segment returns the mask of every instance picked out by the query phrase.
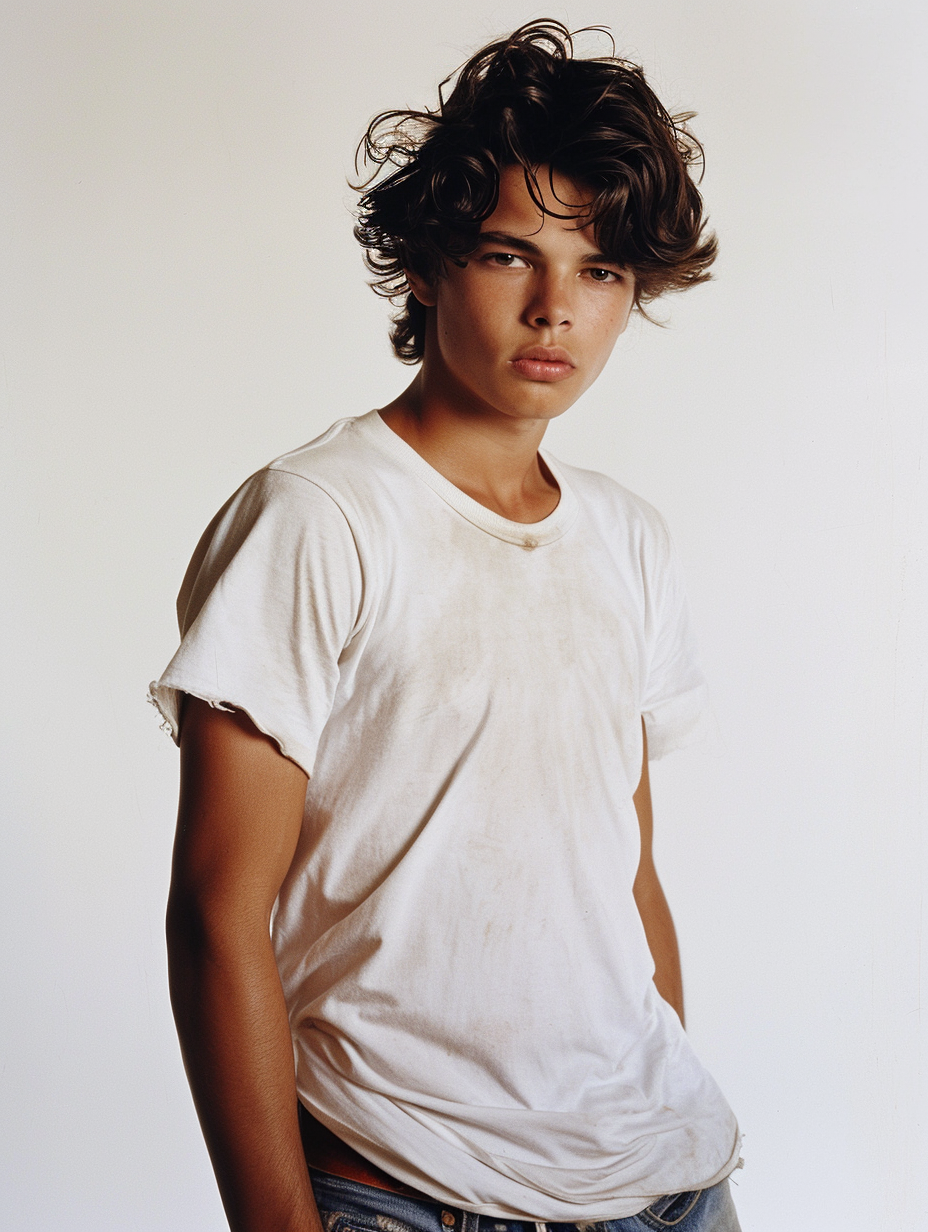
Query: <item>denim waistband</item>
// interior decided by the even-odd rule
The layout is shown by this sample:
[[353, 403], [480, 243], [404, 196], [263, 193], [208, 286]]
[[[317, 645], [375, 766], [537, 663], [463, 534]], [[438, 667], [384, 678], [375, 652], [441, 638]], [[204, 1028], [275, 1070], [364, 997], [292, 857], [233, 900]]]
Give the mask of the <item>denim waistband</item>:
[[586, 1221], [574, 1223], [510, 1218], [479, 1214], [437, 1201], [410, 1197], [310, 1169], [313, 1188], [325, 1232], [642, 1232], [673, 1228], [678, 1232], [740, 1232], [727, 1180], [709, 1189], [668, 1195], [655, 1200], [644, 1210], [635, 1215], [596, 1222]]

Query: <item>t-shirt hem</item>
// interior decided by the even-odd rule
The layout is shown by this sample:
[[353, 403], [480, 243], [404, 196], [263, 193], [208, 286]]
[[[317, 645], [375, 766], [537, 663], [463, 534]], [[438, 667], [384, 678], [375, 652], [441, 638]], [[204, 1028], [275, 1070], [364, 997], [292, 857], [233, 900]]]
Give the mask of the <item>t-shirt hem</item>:
[[[470, 1204], [464, 1203], [463, 1208], [477, 1214], [503, 1219], [518, 1219], [534, 1221], [578, 1223], [597, 1223], [629, 1218], [641, 1212], [669, 1191], [609, 1202], [605, 1202], [600, 1210], [584, 1206], [580, 1212], [581, 1203], [566, 1205], [562, 1203], [556, 1214], [531, 1214], [526, 1211], [516, 1211], [494, 1203]], [[742, 1133], [736, 1124], [733, 1150], [723, 1166], [709, 1178], [698, 1183], [682, 1182], [679, 1192], [710, 1189], [726, 1180], [741, 1164]]]

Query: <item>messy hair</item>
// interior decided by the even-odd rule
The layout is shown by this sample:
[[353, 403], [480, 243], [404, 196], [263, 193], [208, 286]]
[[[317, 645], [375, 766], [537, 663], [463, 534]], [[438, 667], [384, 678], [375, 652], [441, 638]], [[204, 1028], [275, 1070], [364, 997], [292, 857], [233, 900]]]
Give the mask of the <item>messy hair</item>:
[[416, 363], [424, 354], [426, 311], [409, 289], [407, 269], [431, 283], [444, 273], [446, 259], [461, 261], [476, 249], [481, 223], [493, 213], [498, 201], [501, 169], [514, 164], [523, 167], [527, 189], [541, 212], [557, 218], [575, 217], [545, 205], [536, 174], [544, 166], [581, 185], [590, 195], [584, 214], [604, 255], [635, 273], [635, 307], [639, 308], [667, 290], [681, 290], [706, 280], [717, 249], [715, 237], [705, 233], [701, 198], [691, 171], [702, 166], [702, 148], [686, 127], [693, 113], [670, 115], [650, 88], [640, 67], [615, 55], [576, 59], [572, 34], [560, 21], [542, 20], [523, 25], [508, 37], [484, 47], [441, 84], [436, 110], [390, 110], [375, 117], [358, 147], [358, 162], [374, 170], [357, 188], [362, 194], [355, 233], [363, 247], [374, 290], [398, 306], [390, 333], [395, 354], [404, 362]]

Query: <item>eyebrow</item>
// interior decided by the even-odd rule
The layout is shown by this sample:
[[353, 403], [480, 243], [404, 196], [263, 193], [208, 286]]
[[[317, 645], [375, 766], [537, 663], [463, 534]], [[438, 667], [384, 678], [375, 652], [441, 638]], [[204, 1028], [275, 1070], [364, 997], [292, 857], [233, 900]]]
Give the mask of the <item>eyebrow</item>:
[[[500, 244], [505, 247], [528, 253], [532, 255], [543, 255], [542, 251], [539, 246], [527, 239], [499, 231], [485, 231], [480, 233], [478, 243]], [[613, 265], [623, 269], [622, 263], [610, 257], [599, 251], [593, 251], [584, 255], [579, 262], [583, 264], [592, 264]]]

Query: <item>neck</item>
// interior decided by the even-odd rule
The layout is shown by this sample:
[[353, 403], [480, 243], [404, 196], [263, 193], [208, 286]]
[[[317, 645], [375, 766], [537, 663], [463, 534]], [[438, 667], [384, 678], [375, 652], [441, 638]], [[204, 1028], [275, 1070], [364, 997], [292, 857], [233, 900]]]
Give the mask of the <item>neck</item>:
[[425, 363], [409, 387], [380, 412], [384, 422], [441, 474], [477, 502], [511, 520], [526, 523], [541, 521], [558, 505], [559, 493], [555, 481], [537, 453], [548, 421], [503, 415], [481, 404], [455, 397], [442, 381], [433, 378]]

